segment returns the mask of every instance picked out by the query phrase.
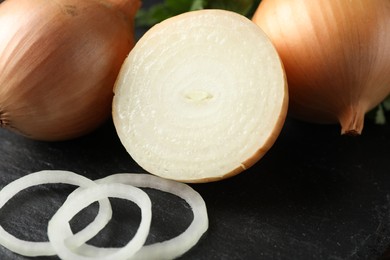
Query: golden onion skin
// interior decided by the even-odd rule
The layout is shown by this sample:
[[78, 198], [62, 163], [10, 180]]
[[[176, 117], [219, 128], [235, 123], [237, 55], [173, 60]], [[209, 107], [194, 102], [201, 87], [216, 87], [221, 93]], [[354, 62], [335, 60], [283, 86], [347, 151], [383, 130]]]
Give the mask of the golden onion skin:
[[103, 123], [110, 116], [114, 84], [122, 63], [134, 45], [134, 16], [140, 5], [140, 0], [112, 1], [86, 0], [82, 1], [76, 0], [47, 1], [43, 0], [9, 0], [0, 4], [0, 125], [32, 139], [48, 141], [55, 141], [75, 138], [91, 132]]
[[375, 107], [390, 94], [390, 1], [378, 0], [358, 0], [354, 1], [340, 0], [321, 1], [317, 0], [263, 0], [253, 17], [253, 21], [261, 27], [271, 39], [279, 53], [285, 67], [289, 88], [290, 97], [289, 114], [295, 117], [306, 121], [318, 123], [341, 123], [341, 134], [360, 134], [363, 128], [365, 113]]

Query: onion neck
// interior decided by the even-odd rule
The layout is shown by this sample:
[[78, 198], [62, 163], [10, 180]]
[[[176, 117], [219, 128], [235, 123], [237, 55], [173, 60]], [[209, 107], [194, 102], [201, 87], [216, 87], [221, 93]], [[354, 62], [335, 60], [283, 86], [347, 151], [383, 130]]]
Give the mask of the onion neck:
[[364, 122], [365, 110], [363, 109], [359, 106], [351, 106], [339, 117], [339, 121], [341, 125], [341, 134], [344, 135], [356, 136], [361, 134], [364, 124]]

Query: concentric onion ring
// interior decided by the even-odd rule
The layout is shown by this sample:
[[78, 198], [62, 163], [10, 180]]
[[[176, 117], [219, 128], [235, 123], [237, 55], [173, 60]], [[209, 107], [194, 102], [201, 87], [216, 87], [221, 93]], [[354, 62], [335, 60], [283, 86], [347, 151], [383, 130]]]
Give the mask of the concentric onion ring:
[[[80, 260], [84, 259], [105, 260], [123, 260], [128, 259], [132, 256], [142, 247], [146, 240], [148, 235], [151, 221], [151, 201], [145, 192], [135, 187], [119, 183], [109, 183], [107, 184], [101, 184], [81, 190], [78, 195], [70, 198], [63, 205], [55, 214], [49, 222], [48, 229], [48, 233], [49, 239], [60, 258], [66, 260]], [[70, 230], [66, 227], [68, 222], [81, 210], [96, 200], [100, 200], [108, 197], [113, 197], [131, 200], [137, 204], [141, 210], [141, 223], [134, 237], [123, 247], [114, 251], [107, 255], [99, 255], [99, 250], [93, 257], [89, 257], [79, 254], [80, 250], [69, 249], [65, 242], [65, 240], [73, 235]]]
[[[56, 183], [61, 183], [74, 185], [82, 187], [87, 187], [96, 186], [96, 183], [85, 177], [69, 171], [52, 170], [50, 171], [41, 171], [30, 174], [20, 178], [6, 185], [0, 192], [0, 208], [17, 193], [29, 187], [43, 184]], [[28, 256], [44, 256], [55, 255], [56, 253], [50, 242], [34, 242], [22, 240], [17, 238], [6, 231], [0, 225], [0, 244], [12, 251], [21, 255]], [[107, 198], [102, 198], [99, 202], [99, 212], [94, 221], [89, 224], [86, 228], [75, 235], [77, 241], [81, 244], [87, 241], [97, 234], [98, 231], [104, 227], [111, 218], [112, 214], [110, 202]], [[70, 233], [70, 227], [68, 222], [64, 226]]]
[[[173, 259], [178, 257], [186, 252], [196, 244], [208, 228], [208, 217], [205, 202], [199, 194], [189, 186], [185, 184], [160, 178], [149, 174], [134, 174], [124, 173], [111, 175], [102, 179], [96, 180], [96, 183], [122, 183], [142, 188], [150, 188], [173, 194], [185, 200], [191, 208], [193, 213], [193, 219], [189, 227], [182, 233], [178, 236], [168, 240], [158, 243], [146, 245], [139, 250], [132, 259], [146, 259], [150, 260], [155, 259]], [[116, 249], [98, 248], [90, 245], [84, 244], [77, 250], [91, 257], [95, 257], [98, 255], [107, 255], [112, 253]], [[82, 191], [82, 189], [78, 189], [71, 196], [80, 197], [78, 193]], [[68, 241], [71, 243], [73, 239], [71, 236]]]
[[[208, 228], [208, 219], [206, 206], [201, 196], [188, 185], [146, 174], [116, 174], [94, 181], [74, 173], [65, 171], [42, 171], [30, 174], [12, 182], [3, 188], [0, 192], [0, 208], [19, 191], [31, 186], [50, 183], [64, 183], [82, 186], [71, 193], [49, 222], [48, 234], [50, 242], [31, 242], [18, 239], [13, 236], [0, 227], [0, 243], [12, 251], [27, 256], [41, 256], [58, 254], [61, 258], [74, 260], [81, 259], [171, 259], [181, 256], [195, 245]], [[145, 192], [133, 186], [145, 188], [150, 188], [173, 194], [185, 200], [193, 211], [193, 219], [189, 227], [177, 237], [159, 243], [144, 245], [149, 231], [151, 219], [151, 201]], [[141, 221], [140, 226], [136, 234], [124, 248], [98, 248], [84, 243], [97, 234], [110, 220], [112, 213], [107, 197], [117, 197], [132, 200], [141, 207]], [[69, 220], [79, 211], [90, 204], [97, 199], [100, 204], [99, 212], [94, 221], [77, 234], [73, 234], [69, 225]]]

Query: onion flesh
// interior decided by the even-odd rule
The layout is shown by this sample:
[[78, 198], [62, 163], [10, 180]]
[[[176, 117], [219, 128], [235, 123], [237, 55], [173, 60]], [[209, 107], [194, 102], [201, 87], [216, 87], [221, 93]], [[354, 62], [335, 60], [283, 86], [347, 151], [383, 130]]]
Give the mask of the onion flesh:
[[288, 96], [283, 67], [276, 51], [267, 36], [250, 20], [236, 13], [222, 10], [201, 10], [182, 14], [164, 21], [151, 28], [138, 42], [124, 63], [114, 88], [113, 117], [116, 129], [122, 143], [133, 159], [148, 172], [169, 179], [186, 182], [204, 182], [220, 180], [237, 174], [250, 167], [260, 159], [274, 143], [283, 125], [287, 109]]
[[[95, 186], [96, 183], [87, 178], [72, 172], [56, 170], [57, 171], [41, 171], [30, 174], [20, 178], [6, 185], [0, 192], [0, 208], [4, 206], [6, 202], [19, 192], [29, 187], [39, 185], [53, 183], [61, 183], [74, 185], [84, 187]], [[56, 253], [50, 242], [36, 242], [21, 240], [10, 234], [0, 226], [0, 244], [12, 251], [21, 255], [28, 256], [44, 256], [55, 255]], [[89, 232], [81, 231], [75, 235], [79, 244], [84, 243], [96, 235], [97, 231], [104, 227], [111, 218], [112, 214], [110, 203], [107, 198], [103, 198], [99, 203], [99, 211], [94, 221], [89, 224], [86, 228]], [[68, 223], [63, 227], [70, 232], [70, 227]]]
[[[193, 213], [193, 219], [189, 227], [182, 233], [176, 237], [165, 241], [144, 246], [130, 259], [146, 259], [150, 260], [157, 259], [161, 260], [166, 259], [173, 259], [182, 255], [194, 246], [199, 240], [208, 228], [208, 222], [207, 209], [204, 201], [200, 195], [188, 185], [170, 180], [160, 178], [147, 174], [134, 174], [125, 173], [112, 175], [95, 181], [99, 184], [108, 183], [121, 183], [131, 185], [142, 188], [150, 188], [173, 194], [185, 200], [191, 208]], [[88, 256], [93, 257], [97, 255], [107, 255], [118, 249], [98, 248], [90, 245], [84, 244], [77, 250]], [[74, 196], [79, 196], [77, 193], [83, 189], [79, 189], [74, 192]], [[72, 243], [74, 237], [70, 237], [68, 242]]]
[[[145, 192], [133, 186], [117, 183], [111, 183], [107, 184], [100, 184], [96, 186], [81, 190], [78, 196], [74, 196], [65, 203], [55, 214], [49, 222], [48, 229], [48, 233], [49, 239], [52, 245], [61, 259], [68, 260], [80, 260], [85, 259], [108, 260], [113, 259], [120, 260], [124, 260], [129, 258], [137, 252], [144, 244], [148, 235], [151, 221], [151, 201]], [[66, 227], [71, 219], [73, 217], [82, 209], [90, 204], [94, 201], [103, 199], [109, 197], [113, 197], [131, 200], [137, 204], [141, 209], [141, 223], [134, 237], [122, 248], [111, 252], [112, 253], [104, 256], [98, 254], [91, 257], [81, 255], [74, 251], [68, 248], [65, 242], [67, 238], [71, 237], [72, 233]]]
[[[64, 203], [53, 216], [49, 223], [48, 234], [50, 242], [31, 242], [18, 239], [7, 232], [0, 225], [0, 244], [16, 253], [27, 256], [44, 256], [57, 254], [63, 259], [117, 259], [172, 259], [181, 256], [194, 246], [208, 229], [208, 218], [206, 205], [200, 194], [186, 184], [164, 179], [147, 174], [116, 174], [94, 181], [74, 173], [66, 171], [41, 171], [27, 175], [8, 184], [0, 192], [0, 208], [18, 192], [28, 187], [50, 183], [65, 183], [81, 186], [70, 194]], [[189, 227], [182, 233], [176, 237], [165, 241], [148, 245], [144, 245], [149, 231], [151, 219], [151, 202], [146, 193], [134, 186], [142, 188], [150, 188], [173, 194], [185, 200], [193, 211], [193, 219]], [[103, 229], [111, 218], [112, 212], [108, 197], [118, 197], [134, 201], [141, 209], [141, 223], [136, 235], [122, 248], [99, 248], [85, 243]], [[68, 221], [79, 211], [96, 200], [99, 200], [99, 211], [93, 222], [77, 233], [73, 234]]]

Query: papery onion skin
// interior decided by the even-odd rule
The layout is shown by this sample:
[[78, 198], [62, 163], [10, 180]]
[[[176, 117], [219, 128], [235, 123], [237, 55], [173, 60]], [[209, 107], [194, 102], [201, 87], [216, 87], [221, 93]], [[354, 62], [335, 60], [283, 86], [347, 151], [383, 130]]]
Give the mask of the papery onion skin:
[[10, 0], [0, 3], [0, 126], [13, 130], [32, 139], [48, 141], [55, 141], [75, 138], [91, 132], [103, 123], [110, 116], [113, 93], [112, 89], [122, 63], [135, 43], [133, 19], [140, 5], [140, 0], [108, 0], [104, 1], [92, 0], [64, 0], [58, 1], [32, 0]]
[[363, 127], [365, 113], [379, 104], [390, 92], [390, 2], [381, 0], [358, 0], [354, 1], [340, 0], [319, 1], [311, 0], [263, 0], [254, 15], [252, 20], [260, 26], [270, 37], [279, 53], [285, 67], [289, 88], [290, 97], [289, 114], [293, 116], [307, 121], [319, 123], [341, 123], [341, 134], [361, 134]]

